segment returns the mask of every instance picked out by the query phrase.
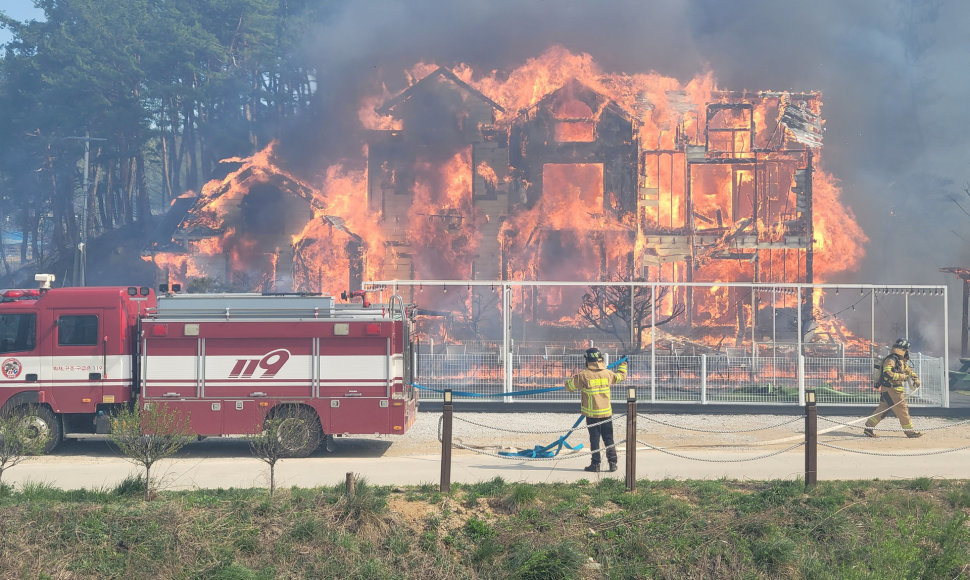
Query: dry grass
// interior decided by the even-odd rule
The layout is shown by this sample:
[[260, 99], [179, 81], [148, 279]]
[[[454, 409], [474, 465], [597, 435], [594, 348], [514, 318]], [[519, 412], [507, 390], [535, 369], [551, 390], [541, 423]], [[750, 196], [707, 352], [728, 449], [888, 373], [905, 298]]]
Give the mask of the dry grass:
[[142, 502], [134, 485], [122, 491], [64, 492], [40, 486], [0, 493], [0, 577], [63, 578], [124, 578], [144, 576], [146, 570], [157, 578], [292, 578], [301, 577], [382, 578], [574, 578], [613, 577], [698, 578], [959, 577], [970, 569], [970, 483], [921, 479], [909, 481], [824, 483], [807, 493], [799, 482], [640, 482], [637, 494], [626, 493], [619, 481], [525, 486], [496, 480], [478, 485], [456, 485], [448, 496], [429, 486], [394, 489], [358, 485], [356, 497], [345, 497], [342, 487], [280, 490], [271, 499], [261, 490], [206, 490], [162, 493], [154, 502]]

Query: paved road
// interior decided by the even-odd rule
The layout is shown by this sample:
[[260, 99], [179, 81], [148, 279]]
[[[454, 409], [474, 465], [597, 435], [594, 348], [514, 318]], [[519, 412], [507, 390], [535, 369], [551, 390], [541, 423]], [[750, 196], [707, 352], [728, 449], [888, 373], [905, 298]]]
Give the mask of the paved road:
[[[942, 453], [938, 451], [970, 445], [966, 428], [961, 436], [944, 438], [931, 432], [917, 441], [891, 435], [875, 441], [852, 433], [835, 433], [823, 439], [831, 444], [862, 452], [845, 452], [826, 447], [818, 448], [818, 480], [926, 478], [970, 479], [970, 449]], [[282, 487], [332, 485], [344, 482], [346, 472], [355, 472], [372, 484], [440, 484], [440, 450], [427, 449], [399, 454], [388, 439], [339, 439], [334, 453], [319, 452], [310, 458], [281, 460], [277, 465], [277, 484]], [[666, 447], [667, 453], [645, 447], [637, 452], [637, 479], [738, 479], [742, 480], [797, 479], [804, 477], [804, 447], [767, 457], [763, 457], [792, 445], [792, 441], [751, 448], [722, 447], [687, 444]], [[267, 465], [252, 457], [244, 440], [218, 439], [193, 443], [176, 458], [159, 462], [153, 472], [167, 489], [266, 487], [268, 480]], [[66, 441], [55, 456], [34, 458], [5, 472], [3, 482], [20, 485], [25, 482], [44, 483], [65, 489], [109, 489], [141, 469], [122, 458], [102, 440]], [[602, 477], [624, 478], [624, 454], [620, 456], [620, 471], [595, 475], [583, 471], [589, 456], [561, 454], [555, 461], [528, 461], [503, 459], [456, 449], [453, 455], [451, 482], [479, 482], [497, 477], [516, 482], [565, 482]]]

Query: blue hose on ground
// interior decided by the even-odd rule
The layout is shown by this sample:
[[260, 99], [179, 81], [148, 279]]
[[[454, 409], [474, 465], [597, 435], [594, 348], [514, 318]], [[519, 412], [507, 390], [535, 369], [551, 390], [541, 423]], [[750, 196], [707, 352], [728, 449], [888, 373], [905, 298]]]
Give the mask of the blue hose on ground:
[[[530, 458], [550, 458], [558, 455], [563, 447], [573, 450], [578, 450], [582, 448], [583, 444], [572, 446], [565, 442], [570, 434], [578, 427], [585, 417], [582, 413], [568, 432], [555, 441], [545, 446], [536, 445], [533, 449], [514, 452], [499, 452], [499, 455]], [[452, 391], [452, 396], [485, 397], [521, 396], [561, 390], [565, 388], [564, 386], [489, 394], [484, 394], [461, 391]], [[611, 370], [628, 359], [627, 355], [623, 356], [606, 367]], [[413, 382], [414, 387], [423, 390], [428, 390], [441, 393], [445, 390], [425, 387]]]

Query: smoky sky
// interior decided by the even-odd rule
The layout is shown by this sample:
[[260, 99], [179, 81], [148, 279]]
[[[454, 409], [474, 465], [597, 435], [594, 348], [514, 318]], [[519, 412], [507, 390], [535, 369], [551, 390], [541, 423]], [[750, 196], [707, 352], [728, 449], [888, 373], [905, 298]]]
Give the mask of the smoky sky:
[[783, 0], [487, 0], [404, 0], [380, 2], [355, 0], [336, 5], [326, 25], [314, 31], [306, 45], [320, 76], [318, 109], [329, 140], [328, 157], [353, 142], [359, 96], [383, 85], [393, 95], [407, 87], [404, 71], [420, 61], [444, 65], [467, 63], [480, 72], [510, 71], [557, 43], [575, 53], [588, 52], [605, 72], [630, 73], [658, 72], [685, 82], [710, 69], [721, 89], [822, 91], [826, 132], [822, 152], [823, 168], [841, 181], [844, 202], [851, 208], [870, 240], [861, 270], [840, 275], [832, 282], [951, 284], [951, 295], [958, 294], [955, 276], [938, 272], [940, 267], [970, 265], [970, 176], [966, 62], [970, 52], [970, 3], [959, 0], [814, 0], [806, 3]]

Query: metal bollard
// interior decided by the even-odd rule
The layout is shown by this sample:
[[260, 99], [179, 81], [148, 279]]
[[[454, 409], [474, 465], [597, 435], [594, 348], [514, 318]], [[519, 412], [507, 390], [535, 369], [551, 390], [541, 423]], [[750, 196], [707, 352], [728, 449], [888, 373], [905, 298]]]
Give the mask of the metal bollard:
[[626, 487], [627, 491], [631, 492], [635, 491], [636, 485], [636, 451], [637, 447], [636, 432], [637, 407], [636, 402], [636, 389], [632, 387], [628, 389], [627, 411], [626, 462]]
[[452, 393], [451, 389], [444, 390], [443, 409], [442, 448], [440, 483], [440, 491], [443, 493], [450, 493], [451, 456], [452, 446], [452, 432], [453, 410]]
[[806, 443], [805, 454], [805, 484], [806, 488], [815, 486], [817, 482], [817, 410], [815, 392], [814, 388], [805, 388], [805, 425]]

